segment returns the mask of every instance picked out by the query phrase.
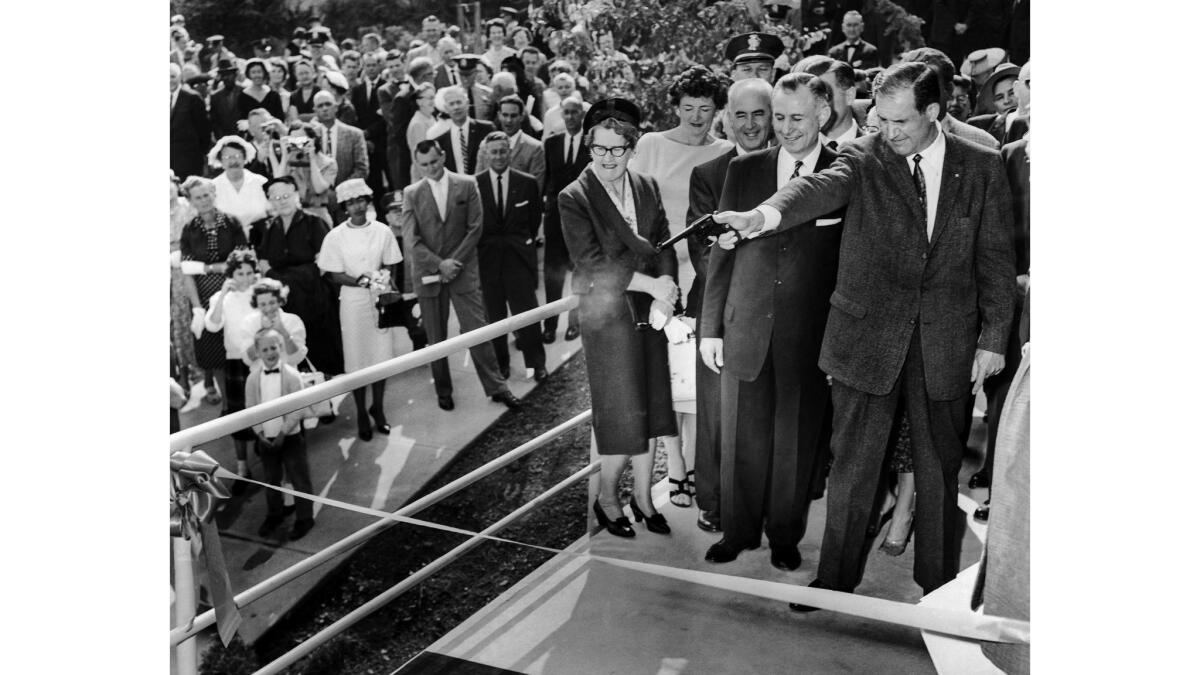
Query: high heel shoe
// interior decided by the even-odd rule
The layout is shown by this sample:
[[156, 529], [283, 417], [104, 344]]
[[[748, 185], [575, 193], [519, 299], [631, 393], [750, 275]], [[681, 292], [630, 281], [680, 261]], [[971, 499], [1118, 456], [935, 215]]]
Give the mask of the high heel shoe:
[[[898, 541], [889, 540], [885, 537], [884, 541], [880, 545], [879, 549], [889, 556], [897, 557], [903, 554], [907, 548], [907, 544], [912, 534], [912, 523], [913, 515], [910, 510], [906, 530], [902, 539]], [[900, 521], [898, 520], [893, 523], [893, 526]]]
[[636, 535], [627, 517], [623, 516], [613, 520], [608, 517], [599, 504], [598, 500], [593, 502], [593, 509], [598, 521], [609, 533], [619, 537], [630, 538]]
[[670, 534], [670, 527], [662, 514], [658, 513], [648, 516], [639, 508], [635, 499], [631, 497], [630, 503], [630, 507], [636, 522], [640, 522], [644, 520], [649, 531], [659, 534]]

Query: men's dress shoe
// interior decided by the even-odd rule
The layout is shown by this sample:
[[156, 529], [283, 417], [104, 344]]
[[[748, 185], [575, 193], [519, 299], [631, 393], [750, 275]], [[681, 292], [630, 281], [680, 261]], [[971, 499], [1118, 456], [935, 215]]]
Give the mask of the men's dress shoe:
[[777, 548], [772, 547], [770, 559], [772, 566], [785, 571], [793, 571], [799, 568], [801, 564], [801, 555], [797, 547], [793, 546]]
[[556, 328], [545, 328], [543, 332], [542, 337], [543, 343], [548, 344], [555, 342], [556, 338]]
[[968, 487], [971, 489], [975, 489], [990, 488], [990, 477], [982, 471], [979, 471], [972, 475], [968, 483]]
[[358, 429], [358, 436], [361, 440], [365, 441], [369, 441], [373, 438], [373, 434], [371, 428], [368, 423], [367, 427], [360, 425]]
[[521, 402], [509, 391], [504, 391], [496, 394], [492, 395], [491, 399], [496, 402], [500, 402], [506, 405], [509, 409], [516, 410], [521, 410]]
[[452, 396], [448, 395], [438, 396], [438, 406], [443, 410], [449, 411], [454, 409], [455, 405]]
[[697, 522], [697, 526], [702, 530], [708, 532], [721, 532], [721, 526], [719, 512], [715, 511], [706, 511], [701, 509]]
[[258, 535], [265, 538], [283, 522], [283, 515], [268, 515], [258, 530]]
[[548, 377], [548, 373], [544, 367], [542, 368], [535, 368], [533, 377], [536, 382], [541, 382], [545, 381]]
[[721, 539], [710, 547], [705, 555], [705, 560], [714, 563], [724, 563], [734, 561], [742, 550], [751, 550], [758, 547], [740, 547]]
[[[789, 603], [789, 607], [792, 611], [805, 613], [819, 610], [822, 608], [795, 603]], [[811, 588], [830, 589], [833, 588], [820, 580], [820, 578], [815, 578], [808, 586]]]
[[510, 377], [511, 373], [510, 369], [507, 365], [499, 367], [499, 372], [502, 378], [506, 380]]
[[338, 419], [336, 415], [331, 415], [320, 416], [319, 419], [320, 424], [326, 424], [326, 425], [335, 423]]
[[990, 510], [990, 500], [986, 500], [984, 504], [976, 509], [973, 516], [976, 521], [983, 523], [987, 523], [988, 521]]
[[578, 327], [568, 327], [564, 335], [564, 339], [567, 341], [573, 340], [579, 337], [580, 332]]
[[308, 519], [306, 520], [297, 520], [294, 524], [289, 534], [289, 539], [294, 541], [299, 539], [306, 535], [314, 526], [314, 519]]

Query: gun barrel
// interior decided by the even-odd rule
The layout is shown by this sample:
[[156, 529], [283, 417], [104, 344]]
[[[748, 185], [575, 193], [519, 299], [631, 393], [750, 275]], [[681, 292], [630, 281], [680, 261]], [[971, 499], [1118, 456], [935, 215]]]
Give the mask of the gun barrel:
[[672, 246], [679, 241], [689, 236], [694, 232], [703, 229], [712, 222], [712, 218], [713, 214], [706, 214], [691, 223], [678, 233], [661, 242], [656, 246], [656, 250], [661, 251], [666, 249]]

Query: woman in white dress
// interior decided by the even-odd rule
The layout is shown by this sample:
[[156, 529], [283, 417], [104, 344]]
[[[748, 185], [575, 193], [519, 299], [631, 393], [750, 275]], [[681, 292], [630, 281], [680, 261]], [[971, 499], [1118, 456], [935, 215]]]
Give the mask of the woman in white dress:
[[220, 139], [209, 153], [208, 158], [210, 166], [223, 169], [222, 173], [214, 178], [217, 209], [236, 218], [248, 239], [251, 224], [268, 216], [268, 203], [263, 187], [267, 181], [265, 177], [245, 169], [246, 165], [256, 159], [257, 151], [253, 144], [237, 136], [227, 136]]
[[[392, 289], [392, 279], [396, 279], [402, 256], [394, 235], [386, 224], [366, 218], [373, 193], [363, 179], [353, 178], [336, 186], [336, 199], [349, 215], [347, 220], [332, 230], [324, 239], [317, 261], [318, 266], [328, 279], [340, 286], [339, 305], [345, 369], [347, 374], [395, 357], [390, 329], [378, 329], [375, 302], [380, 292]], [[355, 389], [353, 393], [357, 409], [359, 437], [366, 442], [372, 439], [372, 418], [375, 429], [384, 434], [391, 433], [383, 409], [386, 379], [372, 383], [372, 403], [368, 410], [366, 403], [366, 387]]]

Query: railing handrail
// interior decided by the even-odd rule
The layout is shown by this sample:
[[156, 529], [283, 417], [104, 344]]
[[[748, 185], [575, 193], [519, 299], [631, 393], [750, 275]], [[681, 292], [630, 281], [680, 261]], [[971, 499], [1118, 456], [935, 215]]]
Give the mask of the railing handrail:
[[[411, 516], [469, 486], [482, 478], [540, 448], [572, 428], [591, 420], [592, 413], [590, 409], [579, 414], [421, 498], [408, 504], [394, 512], [398, 516]], [[363, 543], [379, 533], [397, 524], [395, 520], [382, 518], [249, 588], [235, 596], [234, 601], [239, 608], [247, 605], [339, 555]], [[196, 617], [190, 626], [177, 626], [170, 631], [171, 645], [174, 646], [213, 625], [216, 621], [215, 610], [209, 609]]]
[[599, 470], [601, 462], [595, 461], [535, 497], [531, 500], [451, 550], [412, 573], [390, 588], [352, 610], [259, 670], [253, 675], [270, 675], [280, 672], [334, 637], [369, 615], [485, 541], [484, 536], [492, 536], [582, 479]]
[[458, 352], [575, 308], [578, 304], [578, 296], [570, 295], [556, 301], [487, 325], [424, 348], [327, 381], [323, 383], [179, 431], [170, 436], [170, 450], [173, 452], [202, 444], [251, 426], [365, 386], [371, 383], [432, 362]]

